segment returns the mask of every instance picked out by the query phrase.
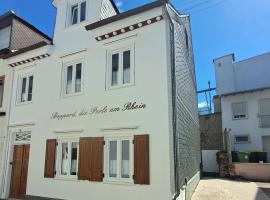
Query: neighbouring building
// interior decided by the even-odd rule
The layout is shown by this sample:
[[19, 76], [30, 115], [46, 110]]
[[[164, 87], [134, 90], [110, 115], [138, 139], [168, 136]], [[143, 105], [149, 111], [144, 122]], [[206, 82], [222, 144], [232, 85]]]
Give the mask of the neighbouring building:
[[213, 175], [218, 173], [219, 169], [217, 161], [217, 152], [218, 152], [224, 149], [224, 138], [222, 130], [222, 116], [221, 112], [216, 112], [214, 113], [202, 115], [199, 116], [200, 126], [201, 140], [202, 162], [202, 170], [205, 175]]
[[235, 60], [234, 54], [228, 55], [214, 60], [216, 78], [217, 94], [221, 100], [222, 122], [222, 128], [225, 129], [230, 130], [231, 140], [231, 149], [234, 151], [266, 151], [268, 154], [268, 162], [270, 162], [270, 77], [270, 53], [266, 53], [249, 59], [237, 62]]
[[196, 83], [189, 16], [180, 13], [167, 1], [161, 0], [121, 13], [117, 9], [113, 1], [107, 0], [54, 0], [53, 4], [57, 10], [57, 14], [53, 40], [53, 44], [37, 46], [24, 51], [12, 52], [5, 56], [4, 63], [14, 70], [13, 86], [11, 94], [11, 104], [6, 153], [5, 172], [3, 178], [2, 197], [38, 199], [58, 199], [81, 200], [89, 199], [134, 200], [163, 200], [168, 199], [189, 200], [200, 179], [200, 136], [196, 92]]
[[5, 64], [4, 58], [7, 54], [21, 50], [40, 42], [44, 42], [45, 44], [50, 43], [50, 38], [22, 19], [14, 14], [13, 12], [8, 12], [0, 16], [0, 195], [1, 191], [2, 179], [1, 179], [4, 167], [3, 166], [3, 151], [5, 144], [5, 140], [7, 132], [7, 128], [9, 115], [10, 100], [12, 87], [13, 71], [11, 67]]

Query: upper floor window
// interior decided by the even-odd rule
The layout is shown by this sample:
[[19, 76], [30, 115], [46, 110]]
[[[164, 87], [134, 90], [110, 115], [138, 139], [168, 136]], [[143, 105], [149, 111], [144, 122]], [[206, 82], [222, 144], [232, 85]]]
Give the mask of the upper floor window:
[[3, 76], [1, 77], [0, 78], [0, 107], [2, 107], [3, 102], [4, 88], [4, 76]]
[[264, 128], [265, 127], [270, 127], [270, 98], [266, 98], [268, 99], [260, 99], [259, 102], [259, 115], [260, 127]]
[[83, 2], [75, 4], [70, 7], [70, 20], [69, 24], [72, 25], [76, 24], [80, 22], [82, 22], [86, 20], [86, 1]]
[[0, 50], [2, 49], [9, 48], [10, 39], [11, 27], [9, 26], [1, 29], [0, 30]]
[[19, 89], [18, 102], [21, 103], [31, 102], [32, 101], [33, 85], [34, 76], [32, 75], [25, 75], [27, 76], [22, 76], [19, 81]]
[[127, 47], [125, 48], [116, 50], [108, 52], [108, 70], [107, 85], [109, 89], [112, 88], [135, 84], [134, 83], [134, 51], [132, 47]]
[[82, 91], [82, 63], [81, 61], [77, 61], [75, 62], [66, 64], [65, 66], [64, 64], [64, 84], [64, 95], [68, 95], [81, 93]]
[[233, 103], [232, 106], [232, 115], [233, 119], [246, 119], [248, 117], [247, 108], [247, 102], [239, 102], [237, 103]]

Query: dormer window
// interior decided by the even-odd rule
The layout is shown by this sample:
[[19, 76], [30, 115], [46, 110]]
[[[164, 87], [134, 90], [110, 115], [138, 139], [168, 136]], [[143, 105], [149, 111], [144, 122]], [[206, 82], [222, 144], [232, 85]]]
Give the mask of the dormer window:
[[9, 48], [10, 42], [10, 37], [11, 27], [10, 26], [0, 29], [0, 50], [7, 48]]
[[78, 23], [82, 22], [86, 20], [86, 2], [84, 1], [85, 2], [78, 3], [71, 6], [70, 13], [70, 25], [74, 25]]

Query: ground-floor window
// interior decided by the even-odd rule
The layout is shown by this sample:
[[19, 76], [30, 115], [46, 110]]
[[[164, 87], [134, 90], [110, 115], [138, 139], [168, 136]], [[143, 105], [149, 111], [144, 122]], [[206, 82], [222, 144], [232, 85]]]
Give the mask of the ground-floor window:
[[54, 177], [77, 179], [81, 181], [104, 182], [112, 183], [119, 182], [123, 183], [146, 184], [150, 184], [149, 145], [149, 135], [115, 134], [111, 136], [107, 135], [103, 137], [84, 137], [76, 139], [48, 139], [46, 142], [46, 151], [44, 173], [44, 178], [56, 178]]
[[61, 139], [59, 140], [58, 141], [57, 149], [56, 164], [56, 172], [57, 176], [64, 177], [76, 177], [77, 175], [78, 162], [79, 144], [79, 140], [77, 139]]
[[133, 179], [133, 146], [133, 139], [130, 135], [125, 137], [107, 137], [105, 140], [105, 172], [106, 170], [105, 176], [107, 181], [116, 181], [131, 182]]

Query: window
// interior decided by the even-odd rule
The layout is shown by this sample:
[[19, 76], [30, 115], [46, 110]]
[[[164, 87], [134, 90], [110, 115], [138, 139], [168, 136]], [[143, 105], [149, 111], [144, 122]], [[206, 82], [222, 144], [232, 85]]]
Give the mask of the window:
[[260, 99], [259, 102], [259, 115], [258, 115], [259, 117], [260, 127], [265, 128], [269, 128], [270, 126], [270, 98], [266, 99]]
[[20, 79], [20, 83], [19, 87], [20, 90], [18, 102], [21, 103], [31, 102], [32, 101], [33, 89], [33, 84], [34, 76], [32, 75], [27, 75], [29, 76], [24, 76]]
[[68, 95], [81, 93], [82, 91], [82, 63], [80, 62], [74, 62], [76, 63], [71, 63], [64, 66], [64, 95]]
[[82, 3], [75, 4], [71, 6], [70, 13], [71, 18], [70, 19], [70, 25], [73, 25], [86, 20], [86, 2], [80, 2]]
[[239, 102], [237, 103], [233, 103], [232, 106], [232, 111], [233, 119], [246, 119], [248, 117], [247, 110], [247, 102]]
[[0, 50], [7, 48], [9, 48], [10, 44], [10, 40], [11, 26], [10, 26], [0, 29]]
[[113, 137], [111, 138], [107, 138], [106, 143], [106, 150], [107, 158], [105, 163], [107, 171], [107, 177], [107, 181], [118, 181], [129, 182], [133, 181], [133, 167], [131, 167], [133, 162], [133, 145], [131, 137]]
[[77, 176], [78, 162], [79, 142], [78, 140], [66, 139], [62, 139], [58, 141], [58, 146], [56, 159], [57, 167], [56, 171], [58, 176], [63, 177], [73, 177]]
[[249, 135], [237, 135], [239, 136], [235, 136], [235, 143], [249, 143], [250, 142], [250, 138]]
[[125, 86], [129, 85], [134, 84], [134, 55], [133, 51], [131, 47], [130, 47], [119, 50], [109, 52], [108, 65], [109, 63], [108, 72], [109, 70], [108, 77], [108, 88], [111, 88]]
[[4, 76], [3, 76], [1, 77], [0, 78], [0, 107], [2, 107], [3, 103], [4, 88]]

